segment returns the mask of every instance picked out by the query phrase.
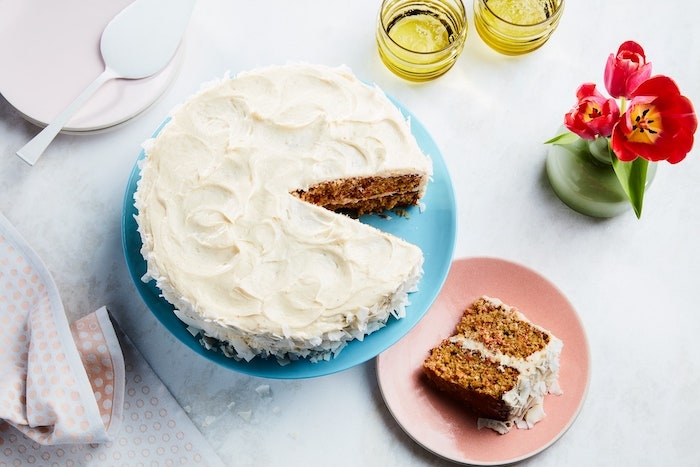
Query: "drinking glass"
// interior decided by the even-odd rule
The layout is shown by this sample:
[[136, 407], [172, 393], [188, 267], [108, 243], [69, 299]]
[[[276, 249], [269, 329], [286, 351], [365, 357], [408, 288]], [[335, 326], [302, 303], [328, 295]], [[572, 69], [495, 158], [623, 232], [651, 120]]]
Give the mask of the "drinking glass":
[[531, 52], [542, 46], [549, 38], [555, 30], [563, 13], [565, 0], [474, 0], [474, 24], [479, 35], [487, 45], [498, 52], [507, 55], [519, 55]]
[[376, 37], [380, 57], [389, 70], [403, 78], [414, 81], [427, 81], [442, 75], [453, 66], [463, 48], [468, 28], [464, 5], [461, 0], [383, 0], [378, 18]]

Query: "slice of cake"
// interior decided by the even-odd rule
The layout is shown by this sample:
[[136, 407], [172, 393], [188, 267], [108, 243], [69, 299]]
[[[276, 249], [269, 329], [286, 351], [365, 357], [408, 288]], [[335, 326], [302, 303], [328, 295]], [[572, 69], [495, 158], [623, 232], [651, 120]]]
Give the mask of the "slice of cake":
[[346, 68], [296, 64], [254, 70], [211, 83], [179, 107], [155, 138], [144, 144], [146, 156], [141, 164], [141, 177], [134, 197], [147, 272], [144, 280], [154, 279], [164, 298], [175, 307], [178, 318], [205, 336], [203, 341], [240, 360], [272, 356], [283, 362], [300, 358], [329, 359], [353, 339], [360, 339], [384, 326], [390, 317], [403, 318], [409, 292], [415, 291], [424, 269], [421, 248], [334, 210], [359, 214], [419, 203], [433, 170], [429, 157], [422, 153], [405, 117], [379, 89], [361, 82]]
[[423, 370], [429, 381], [438, 389], [461, 401], [479, 417], [479, 427], [488, 427], [502, 434], [507, 433], [514, 424], [520, 428], [530, 428], [545, 416], [543, 406], [545, 394], [562, 394], [558, 384], [559, 356], [564, 344], [548, 331], [530, 322], [521, 312], [497, 299], [483, 296], [465, 310], [453, 334], [431, 350], [423, 365]]

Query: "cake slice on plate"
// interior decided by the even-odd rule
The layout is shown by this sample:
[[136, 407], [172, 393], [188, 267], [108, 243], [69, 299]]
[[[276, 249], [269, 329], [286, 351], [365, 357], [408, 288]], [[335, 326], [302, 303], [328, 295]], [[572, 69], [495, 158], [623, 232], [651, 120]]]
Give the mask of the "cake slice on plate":
[[545, 394], [562, 394], [558, 384], [559, 357], [564, 344], [550, 332], [531, 322], [519, 311], [497, 299], [483, 296], [470, 305], [464, 312], [453, 334], [431, 350], [423, 365], [423, 370], [429, 381], [438, 389], [461, 401], [479, 417], [479, 427], [488, 427], [502, 434], [506, 433], [515, 425], [520, 428], [530, 428], [545, 416], [543, 405]]

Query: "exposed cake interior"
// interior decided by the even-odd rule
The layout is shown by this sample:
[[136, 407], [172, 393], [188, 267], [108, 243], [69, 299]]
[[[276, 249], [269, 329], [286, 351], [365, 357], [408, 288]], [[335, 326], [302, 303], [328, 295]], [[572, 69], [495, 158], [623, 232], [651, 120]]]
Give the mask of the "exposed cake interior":
[[548, 331], [532, 323], [516, 309], [498, 300], [483, 296], [465, 310], [453, 334], [431, 350], [423, 365], [423, 370], [428, 379], [436, 388], [465, 403], [466, 407], [479, 417], [479, 426], [489, 427], [500, 433], [507, 433], [513, 424], [521, 428], [530, 428], [544, 417], [543, 403], [546, 393], [561, 394], [558, 383], [559, 357], [563, 343]]
[[456, 339], [445, 339], [437, 348], [432, 350], [430, 357], [425, 363], [424, 372], [437, 388], [465, 402], [468, 407], [475, 408], [479, 416], [505, 421], [510, 415], [510, 410], [500, 399], [502, 394], [515, 388], [520, 372], [512, 367], [504, 366], [497, 362], [486, 358], [478, 351], [465, 349], [460, 341]]
[[534, 353], [543, 349], [549, 344], [550, 334], [532, 324], [513, 308], [491, 299], [482, 297], [465, 310], [456, 328], [456, 333], [481, 342], [490, 352], [499, 352], [514, 358], [525, 359]]
[[418, 204], [428, 182], [427, 177], [421, 174], [407, 174], [405, 175], [392, 175], [384, 177], [376, 176], [346, 178], [318, 183], [305, 190], [297, 190], [292, 193], [303, 200], [333, 211], [348, 212], [357, 215], [380, 212], [393, 209], [397, 207], [404, 207]]

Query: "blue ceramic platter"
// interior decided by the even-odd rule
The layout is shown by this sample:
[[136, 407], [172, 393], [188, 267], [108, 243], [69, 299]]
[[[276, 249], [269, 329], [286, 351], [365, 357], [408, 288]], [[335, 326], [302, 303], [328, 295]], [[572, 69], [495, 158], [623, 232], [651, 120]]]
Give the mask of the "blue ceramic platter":
[[[399, 320], [391, 317], [385, 327], [368, 336], [362, 341], [352, 341], [333, 359], [315, 363], [305, 360], [294, 361], [284, 366], [279, 365], [276, 360], [256, 358], [250, 362], [240, 361], [227, 357], [217, 350], [208, 350], [199, 342], [199, 338], [191, 335], [184, 324], [173, 314], [173, 306], [161, 297], [154, 280], [146, 283], [141, 280], [146, 271], [146, 263], [140, 253], [142, 244], [134, 217], [137, 213], [133, 203], [133, 197], [140, 175], [137, 161], [130, 175], [124, 197], [122, 223], [122, 243], [127, 265], [134, 283], [146, 305], [161, 323], [180, 341], [198, 354], [228, 369], [254, 376], [279, 379], [296, 379], [323, 376], [344, 370], [372, 359], [398, 341], [416, 325], [432, 305], [444, 283], [452, 260], [456, 234], [456, 207], [453, 186], [445, 163], [436, 144], [421, 123], [399, 103], [394, 101], [397, 106], [410, 120], [413, 133], [423, 151], [432, 158], [434, 174], [423, 199], [424, 210], [414, 207], [406, 209], [406, 217], [390, 213], [386, 216], [373, 215], [363, 216], [360, 220], [417, 245], [422, 249], [425, 258], [424, 273], [417, 292], [410, 294], [410, 304], [406, 309], [406, 317]], [[142, 150], [137, 160], [146, 157]], [[167, 121], [156, 130], [157, 134]]]

